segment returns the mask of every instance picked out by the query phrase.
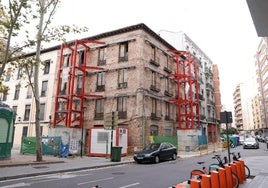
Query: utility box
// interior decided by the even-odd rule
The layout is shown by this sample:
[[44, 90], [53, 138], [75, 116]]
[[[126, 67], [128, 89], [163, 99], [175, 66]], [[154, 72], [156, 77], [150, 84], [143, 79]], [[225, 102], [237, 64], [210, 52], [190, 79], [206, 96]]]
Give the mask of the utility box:
[[13, 145], [14, 131], [14, 124], [16, 115], [13, 109], [8, 107], [8, 105], [1, 103], [0, 104], [0, 160], [3, 159], [7, 159], [11, 157], [11, 150]]

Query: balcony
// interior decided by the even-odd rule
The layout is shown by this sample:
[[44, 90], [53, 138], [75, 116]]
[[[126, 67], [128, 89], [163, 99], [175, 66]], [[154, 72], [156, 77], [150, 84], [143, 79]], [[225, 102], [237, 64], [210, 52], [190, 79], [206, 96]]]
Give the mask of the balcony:
[[174, 95], [169, 91], [165, 90], [164, 93], [165, 96], [172, 97]]
[[168, 73], [171, 74], [173, 72], [169, 69], [171, 68], [166, 67], [165, 66], [163, 70]]
[[161, 119], [160, 115], [159, 115], [155, 113], [151, 113], [151, 119], [153, 120], [157, 120], [157, 121], [161, 120]]
[[104, 113], [102, 112], [100, 113], [95, 113], [94, 118], [94, 120], [103, 120], [104, 118]]
[[155, 65], [153, 66], [159, 67], [161, 65], [159, 63], [152, 59], [150, 60], [150, 64]]
[[127, 119], [127, 111], [118, 111], [118, 119]]
[[124, 83], [118, 83], [118, 88], [120, 89], [128, 87], [127, 86], [127, 82], [122, 82]]
[[160, 92], [160, 89], [155, 85], [151, 85], [150, 88], [150, 90], [157, 92]]
[[97, 85], [96, 90], [96, 92], [100, 92], [105, 91], [105, 85]]

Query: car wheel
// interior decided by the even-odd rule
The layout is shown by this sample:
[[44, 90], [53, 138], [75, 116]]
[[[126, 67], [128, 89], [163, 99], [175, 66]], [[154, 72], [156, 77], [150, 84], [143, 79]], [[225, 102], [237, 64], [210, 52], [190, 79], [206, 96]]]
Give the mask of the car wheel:
[[172, 158], [172, 160], [176, 160], [177, 158], [177, 154], [175, 153], [173, 153]]
[[159, 156], [155, 156], [154, 161], [155, 163], [159, 163], [160, 161]]

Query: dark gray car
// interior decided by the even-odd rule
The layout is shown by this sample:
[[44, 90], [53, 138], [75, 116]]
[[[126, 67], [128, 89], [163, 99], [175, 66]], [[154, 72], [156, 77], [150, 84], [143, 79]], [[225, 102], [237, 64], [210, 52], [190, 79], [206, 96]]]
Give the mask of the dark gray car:
[[149, 162], [158, 163], [161, 161], [168, 160], [173, 159], [171, 160], [176, 160], [177, 158], [177, 150], [175, 146], [168, 142], [164, 142], [160, 143], [153, 143], [146, 146], [142, 151], [135, 153], [134, 157], [133, 157], [136, 162], [138, 163]]

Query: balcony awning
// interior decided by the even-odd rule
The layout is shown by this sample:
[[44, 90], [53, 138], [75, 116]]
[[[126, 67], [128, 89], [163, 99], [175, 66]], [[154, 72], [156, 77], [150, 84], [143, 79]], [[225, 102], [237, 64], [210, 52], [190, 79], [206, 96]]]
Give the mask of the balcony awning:
[[268, 37], [268, 1], [266, 0], [247, 0], [247, 2], [252, 19], [254, 23], [255, 28], [259, 37]]

